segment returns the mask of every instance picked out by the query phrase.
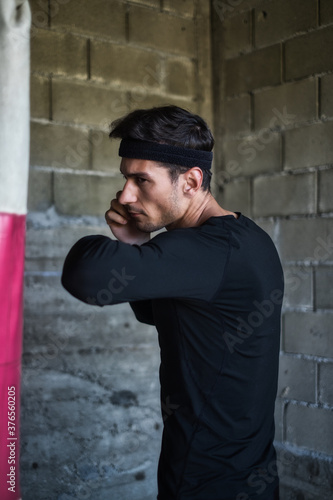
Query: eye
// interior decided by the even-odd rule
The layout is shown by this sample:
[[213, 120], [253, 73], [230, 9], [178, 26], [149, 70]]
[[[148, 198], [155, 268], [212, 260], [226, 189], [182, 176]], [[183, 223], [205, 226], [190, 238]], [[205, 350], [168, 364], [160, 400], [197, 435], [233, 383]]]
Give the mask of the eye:
[[147, 179], [141, 177], [137, 177], [137, 179], [136, 179], [138, 184], [142, 184], [148, 181], [147, 180]]

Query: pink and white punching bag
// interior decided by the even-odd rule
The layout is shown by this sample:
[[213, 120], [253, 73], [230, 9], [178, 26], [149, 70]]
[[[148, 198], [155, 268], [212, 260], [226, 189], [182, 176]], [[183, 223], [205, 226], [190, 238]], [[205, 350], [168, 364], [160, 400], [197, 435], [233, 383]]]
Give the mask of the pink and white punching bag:
[[29, 152], [29, 79], [30, 53], [29, 49], [30, 11], [28, 0], [0, 0], [0, 500], [17, 500], [21, 498], [19, 478], [20, 387], [22, 332], [22, 299], [25, 239], [25, 223], [27, 207], [27, 195]]

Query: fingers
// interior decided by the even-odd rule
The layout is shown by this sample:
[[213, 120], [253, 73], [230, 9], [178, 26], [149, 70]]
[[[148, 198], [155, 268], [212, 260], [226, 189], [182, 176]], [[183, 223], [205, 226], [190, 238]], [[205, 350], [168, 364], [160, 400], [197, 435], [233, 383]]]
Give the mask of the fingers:
[[[105, 214], [105, 218], [108, 225], [113, 224], [111, 223], [125, 224], [128, 222], [129, 218], [125, 207], [118, 202], [118, 199], [113, 199], [110, 204], [110, 208]], [[118, 192], [116, 196], [118, 198], [121, 192]]]
[[115, 223], [120, 224], [125, 224], [129, 221], [128, 220], [116, 212], [110, 210], [105, 213], [105, 219], [108, 225], [110, 226]]

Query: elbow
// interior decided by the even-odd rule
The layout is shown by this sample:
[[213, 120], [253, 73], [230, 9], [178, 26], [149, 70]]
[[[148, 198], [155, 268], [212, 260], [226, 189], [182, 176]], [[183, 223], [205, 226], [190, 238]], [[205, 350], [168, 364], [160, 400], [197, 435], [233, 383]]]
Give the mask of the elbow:
[[117, 304], [124, 301], [123, 293], [120, 293], [126, 288], [123, 284], [125, 279], [129, 280], [134, 279], [130, 276], [119, 275], [120, 286], [114, 284], [117, 278], [114, 276], [109, 276], [108, 270], [117, 244], [105, 236], [99, 235], [95, 236], [87, 236], [78, 241], [70, 250], [64, 262], [61, 280], [63, 287], [72, 295], [85, 303], [100, 306]]
[[86, 276], [87, 269], [79, 255], [77, 255], [76, 246], [76, 244], [69, 252], [64, 263], [61, 278], [61, 283], [65, 290], [80, 301], [93, 305], [100, 305], [91, 293], [92, 291]]
[[65, 290], [73, 296], [81, 301], [86, 302], [84, 298], [85, 294], [85, 291], [82, 286], [82, 280], [80, 276], [79, 270], [73, 268], [73, 266], [69, 266], [66, 258], [66, 260], [63, 269], [61, 279], [61, 283]]
[[101, 306], [96, 297], [91, 294], [91, 291], [85, 282], [81, 273], [79, 269], [72, 269], [68, 270], [65, 265], [61, 277], [61, 283], [64, 288], [74, 297], [83, 302], [87, 304], [93, 305], [97, 305]]

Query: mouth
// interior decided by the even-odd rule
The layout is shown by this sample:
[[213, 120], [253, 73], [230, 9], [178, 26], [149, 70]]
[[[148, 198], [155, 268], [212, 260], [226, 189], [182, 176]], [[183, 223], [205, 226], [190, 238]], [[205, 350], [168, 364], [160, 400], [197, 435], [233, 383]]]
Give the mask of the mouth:
[[128, 211], [129, 215], [132, 217], [137, 217], [141, 215], [143, 215], [143, 213], [142, 212]]

